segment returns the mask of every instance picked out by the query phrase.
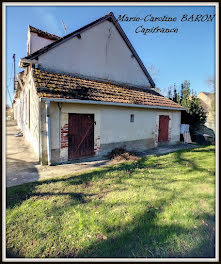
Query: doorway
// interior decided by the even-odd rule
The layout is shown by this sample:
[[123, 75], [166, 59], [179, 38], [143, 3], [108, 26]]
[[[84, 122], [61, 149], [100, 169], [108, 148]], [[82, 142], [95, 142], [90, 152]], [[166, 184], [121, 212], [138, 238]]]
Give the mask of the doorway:
[[69, 113], [68, 132], [68, 159], [71, 160], [78, 158], [92, 156], [94, 155], [94, 114], [81, 114]]
[[158, 138], [158, 142], [167, 142], [169, 141], [168, 138], [169, 120], [169, 116], [167, 115], [160, 115], [159, 118], [159, 129]]

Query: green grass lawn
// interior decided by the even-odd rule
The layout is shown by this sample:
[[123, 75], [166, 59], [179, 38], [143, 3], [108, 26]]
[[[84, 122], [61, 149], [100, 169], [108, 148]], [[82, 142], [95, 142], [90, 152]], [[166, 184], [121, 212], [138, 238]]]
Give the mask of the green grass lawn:
[[7, 188], [6, 233], [7, 257], [49, 258], [103, 257], [150, 258], [193, 257], [215, 257], [215, 149], [213, 145], [189, 150], [179, 151], [165, 155], [149, 156], [134, 162], [129, 162], [101, 168], [84, 173], [77, 173], [60, 178], [56, 178], [39, 182], [25, 184], [20, 186]]

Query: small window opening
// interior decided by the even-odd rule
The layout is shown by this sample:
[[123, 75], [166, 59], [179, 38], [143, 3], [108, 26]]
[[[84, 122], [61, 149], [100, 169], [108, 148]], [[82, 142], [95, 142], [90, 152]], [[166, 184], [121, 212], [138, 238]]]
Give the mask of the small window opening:
[[134, 122], [134, 114], [131, 114], [130, 117], [130, 122]]

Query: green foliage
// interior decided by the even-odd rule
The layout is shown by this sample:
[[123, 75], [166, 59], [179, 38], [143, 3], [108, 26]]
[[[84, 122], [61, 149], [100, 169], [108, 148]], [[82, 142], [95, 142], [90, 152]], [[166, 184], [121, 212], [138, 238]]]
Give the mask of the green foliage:
[[179, 92], [174, 84], [174, 86], [173, 92], [171, 87], [169, 87], [168, 96], [170, 99], [184, 107], [187, 111], [182, 111], [181, 118], [181, 122], [186, 124], [190, 124], [190, 125], [192, 129], [197, 128], [200, 124], [204, 124], [206, 120], [206, 115], [203, 109], [200, 104], [199, 100], [196, 96], [193, 91], [193, 89], [191, 93], [190, 86], [190, 82], [189, 82], [185, 80], [181, 85], [180, 91]]
[[168, 93], [167, 97], [172, 100], [172, 89], [171, 85], [168, 89]]
[[174, 83], [174, 87], [170, 86], [168, 92], [168, 98], [172, 100], [177, 103], [181, 102], [180, 101], [180, 96], [178, 92], [177, 93], [177, 88], [175, 84]]

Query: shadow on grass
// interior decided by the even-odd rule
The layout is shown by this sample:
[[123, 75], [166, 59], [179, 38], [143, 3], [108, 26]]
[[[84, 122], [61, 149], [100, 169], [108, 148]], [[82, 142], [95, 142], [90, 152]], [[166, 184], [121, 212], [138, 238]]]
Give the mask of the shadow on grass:
[[[186, 258], [190, 257], [195, 258], [212, 258], [215, 256], [214, 237], [215, 237], [214, 224], [215, 220], [213, 215], [206, 213], [191, 217], [201, 223], [195, 227], [185, 227], [178, 223], [173, 222], [170, 224], [158, 225], [158, 217], [174, 199], [191, 199], [195, 197], [182, 198], [182, 193], [185, 192], [185, 187], [177, 194], [166, 188], [166, 181], [163, 188], [154, 183], [151, 187], [157, 190], [170, 191], [170, 198], [166, 199], [159, 199], [146, 206], [146, 210], [138, 215], [135, 215], [132, 221], [124, 225], [119, 224], [119, 228], [116, 226], [106, 226], [103, 222], [103, 228], [106, 232], [107, 239], [105, 240], [99, 237], [95, 237], [89, 245], [78, 251], [69, 250], [67, 243], [67, 249], [55, 257], [63, 258], [90, 257], [136, 258], [140, 257], [147, 258]], [[93, 196], [99, 194], [95, 194], [64, 192], [37, 192], [36, 187], [43, 184], [47, 184], [59, 182], [65, 182], [68, 186], [85, 184], [87, 186], [93, 180], [96, 185], [96, 180], [114, 177], [108, 173], [119, 171], [118, 177], [114, 176], [115, 180], [120, 183], [120, 178], [129, 177], [138, 169], [148, 168], [163, 169], [162, 165], [153, 163], [147, 164], [148, 157], [132, 163], [125, 163], [66, 178], [61, 178], [26, 184], [7, 189], [7, 207], [11, 208], [32, 197], [42, 197], [54, 195], [69, 195], [74, 203], [87, 203], [87, 197]], [[200, 171], [205, 170], [208, 174], [208, 170], [198, 167], [194, 161], [185, 158], [181, 155], [189, 150], [175, 152], [175, 161], [182, 165], [187, 163], [191, 170]], [[24, 257], [19, 253], [15, 254], [12, 249], [8, 248], [7, 253], [7, 257], [11, 258], [16, 257]], [[65, 208], [58, 208], [56, 206], [50, 209], [59, 214], [64, 214]], [[182, 248], [179, 246], [180, 240], [187, 241], [186, 247]], [[196, 177], [187, 181], [197, 181], [200, 177]], [[147, 178], [153, 182], [155, 178]], [[213, 199], [212, 195], [206, 198]], [[196, 236], [199, 240], [194, 240]], [[199, 197], [194, 199], [201, 199]]]
[[[100, 240], [96, 241], [86, 248], [78, 252], [75, 257], [85, 258], [83, 257], [102, 258], [215, 258], [215, 215], [207, 213], [198, 214], [195, 217], [201, 224], [196, 227], [184, 227], [180, 224], [167, 224], [159, 226], [158, 224], [158, 217], [171, 202], [178, 197], [172, 194], [171, 198], [166, 200], [159, 199], [154, 204], [154, 206], [147, 208], [146, 212], [136, 216], [131, 222], [126, 224], [116, 235], [114, 231], [118, 231], [118, 228], [105, 228], [110, 231], [107, 234], [108, 239], [104, 241]], [[182, 236], [183, 240], [189, 240], [185, 248], [179, 248], [177, 244]], [[212, 195], [207, 195], [197, 198], [213, 199]], [[198, 241], [191, 244], [191, 236], [193, 241], [196, 236], [199, 237]], [[69, 255], [64, 255], [61, 257], [72, 257], [75, 255], [71, 254]], [[202, 171], [197, 166], [193, 166], [194, 169]], [[182, 190], [178, 196], [182, 197]], [[188, 197], [189, 200], [195, 197]]]
[[198, 153], [202, 152], [206, 153], [204, 152], [209, 153], [214, 153], [215, 151], [215, 149], [211, 148], [213, 149], [204, 149], [209, 147], [208, 146], [200, 146], [200, 148], [192, 149], [192, 152], [198, 152]]
[[[7, 188], [7, 208], [11, 208], [19, 204], [33, 196], [36, 196], [35, 190], [37, 186], [45, 184], [55, 183], [60, 182], [64, 182], [68, 185], [77, 185], [86, 184], [86, 188], [90, 182], [94, 180], [105, 179], [106, 177], [111, 178], [109, 173], [116, 172], [124, 172], [123, 174], [119, 173], [118, 177], [113, 176], [117, 183], [121, 183], [121, 179], [130, 178], [133, 173], [138, 169], [142, 169], [146, 168], [151, 169], [164, 169], [166, 165], [157, 164], [153, 163], [148, 164], [144, 163], [148, 160], [148, 157], [144, 157], [134, 162], [128, 162], [97, 169], [86, 173], [83, 173], [72, 176], [46, 180], [36, 182], [28, 183], [21, 185]], [[183, 158], [183, 153], [194, 151], [197, 151], [196, 149], [188, 149], [186, 150], [180, 150], [174, 153], [175, 154], [175, 158], [174, 162], [184, 165], [188, 164], [190, 171], [205, 171], [208, 175], [208, 170], [201, 167], [198, 167], [194, 161], [189, 159]], [[69, 193], [69, 195], [75, 199], [79, 196], [79, 193]], [[170, 180], [169, 183], [177, 181], [184, 181], [186, 180]], [[213, 177], [215, 172], [209, 172]], [[47, 195], [53, 195], [53, 193], [48, 192]], [[202, 149], [197, 152], [206, 152]], [[197, 181], [201, 177], [196, 177], [195, 180]], [[162, 190], [168, 190], [164, 186]], [[160, 156], [169, 155], [167, 154], [161, 154]], [[61, 195], [65, 195], [65, 193], [59, 193]], [[165, 176], [165, 181], [169, 181], [168, 180]], [[147, 178], [151, 179], [151, 175]], [[153, 182], [156, 178], [152, 178]], [[155, 186], [156, 188], [160, 188], [159, 186]], [[80, 195], [84, 196], [87, 194], [82, 194]], [[212, 149], [211, 152], [215, 152]], [[189, 181], [188, 178], [186, 181]], [[56, 195], [59, 195], [57, 192]]]
[[[120, 222], [118, 226], [102, 226], [107, 238], [105, 241], [101, 236], [96, 238], [87, 246], [80, 250], [70, 249], [68, 243], [67, 244], [66, 248], [55, 256], [47, 255], [46, 258], [52, 257], [57, 258], [215, 258], [215, 239], [214, 222], [215, 220], [213, 215], [205, 213], [195, 216], [196, 218], [201, 224], [194, 228], [192, 227], [183, 227], [181, 224], [177, 223], [158, 225], [158, 217], [164, 210], [176, 197], [172, 194], [169, 200], [159, 199], [151, 205], [147, 205], [146, 210], [138, 215], [134, 216], [133, 220], [123, 226]], [[7, 258], [21, 258], [26, 257], [20, 252], [15, 253], [13, 248], [7, 248]], [[180, 241], [186, 241], [182, 246], [179, 246]], [[195, 240], [196, 236], [200, 239]]]
[[[100, 178], [104, 178], [106, 174], [117, 171], [123, 171], [126, 173], [114, 179], [119, 182], [121, 178], [124, 178], [127, 172], [129, 177], [134, 171], [135, 169], [143, 167], [144, 169], [145, 165], [144, 163], [146, 159], [142, 158], [138, 162], [129, 164], [125, 163], [118, 165], [105, 167], [105, 168], [96, 169], [92, 171], [85, 173], [81, 173], [80, 175], [76, 175], [68, 177], [59, 178], [29, 183], [26, 183], [22, 185], [10, 187], [6, 189], [7, 197], [7, 208], [12, 208], [17, 205], [30, 198], [33, 196], [55, 195], [59, 195], [59, 193], [51, 193], [49, 192], [44, 194], [35, 192], [36, 188], [41, 185], [54, 183], [63, 182], [68, 185], [79, 185], [84, 184], [87, 186], [93, 180], [99, 180]], [[79, 193], [68, 193], [74, 199], [79, 196]], [[60, 193], [60, 195], [67, 195], [64, 193]], [[81, 194], [82, 196], [87, 194]]]
[[[177, 151], [175, 154], [175, 161], [173, 162], [176, 162], [182, 165], [187, 166], [189, 167], [189, 171], [193, 171], [206, 172], [208, 173], [208, 169], [206, 169], [202, 167], [197, 166], [194, 160], [188, 159], [183, 157], [183, 151]], [[213, 152], [214, 154], [214, 150], [207, 150], [201, 149], [203, 150], [197, 150], [199, 151], [194, 150], [191, 152], [204, 152], [202, 153], [209, 152]], [[210, 171], [209, 174], [211, 175], [215, 175], [215, 171]]]
[[[213, 225], [212, 223], [210, 227], [201, 225], [197, 228], [185, 228], [181, 225], [177, 224], [166, 224], [160, 227], [157, 223], [157, 216], [163, 211], [165, 204], [162, 207], [162, 200], [160, 208], [157, 207], [151, 208], [145, 213], [136, 217], [132, 222], [126, 225], [121, 229], [122, 231], [112, 236], [111, 232], [106, 234], [108, 239], [104, 241], [102, 239], [96, 241], [86, 248], [78, 252], [75, 257], [86, 258], [84, 257], [99, 258], [175, 258], [215, 258], [215, 243]], [[178, 244], [182, 238], [187, 240], [186, 248], [179, 248]], [[198, 217], [201, 219], [210, 219], [213, 217], [208, 214], [204, 214]], [[191, 236], [193, 241], [196, 236], [200, 237], [200, 242], [191, 244]], [[73, 256], [70, 252], [70, 255], [64, 255], [61, 257], [73, 257]]]
[[8, 248], [6, 250], [6, 258], [24, 258], [26, 257], [22, 254], [17, 252], [16, 254], [13, 250], [14, 249]]

